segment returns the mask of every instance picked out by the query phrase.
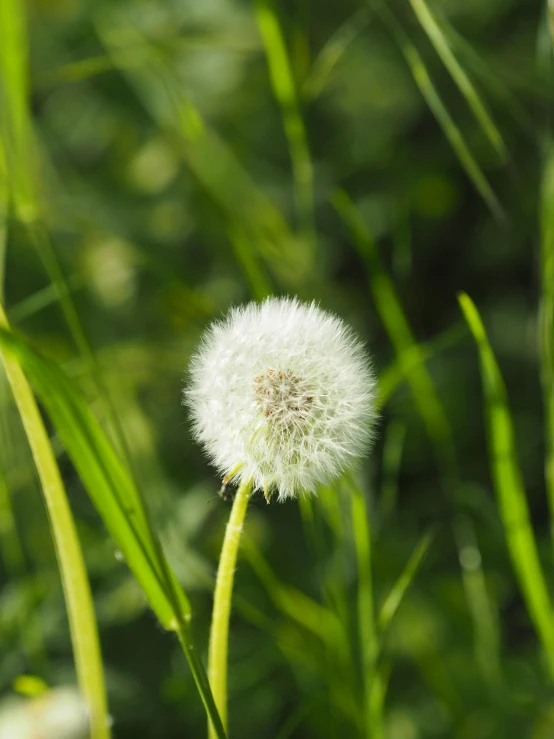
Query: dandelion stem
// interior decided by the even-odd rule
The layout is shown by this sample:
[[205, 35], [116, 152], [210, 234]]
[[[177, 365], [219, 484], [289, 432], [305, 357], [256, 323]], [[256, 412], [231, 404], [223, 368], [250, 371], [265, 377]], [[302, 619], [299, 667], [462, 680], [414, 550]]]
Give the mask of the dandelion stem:
[[[227, 525], [219, 562], [215, 591], [210, 636], [208, 667], [208, 675], [216, 705], [225, 728], [227, 727], [227, 666], [229, 622], [234, 576], [241, 532], [252, 487], [252, 480], [241, 482], [234, 500], [230, 518]], [[215, 739], [216, 736], [210, 724], [208, 732], [209, 739]]]

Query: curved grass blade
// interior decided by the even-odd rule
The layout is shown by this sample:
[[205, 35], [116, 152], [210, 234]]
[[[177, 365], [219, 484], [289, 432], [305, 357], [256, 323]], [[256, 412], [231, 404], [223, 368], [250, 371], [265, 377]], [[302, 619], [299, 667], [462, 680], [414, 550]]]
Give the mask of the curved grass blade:
[[323, 91], [335, 67], [348, 48], [368, 25], [371, 15], [369, 8], [363, 7], [356, 11], [353, 15], [342, 24], [326, 43], [315, 60], [302, 89], [303, 96], [311, 101], [315, 100]]
[[458, 61], [453, 52], [447, 38], [425, 0], [410, 0], [414, 12], [435, 49], [481, 126], [485, 134], [503, 162], [507, 162], [508, 154], [507, 149], [499, 130], [466, 72]]
[[459, 162], [496, 219], [500, 222], [505, 221], [505, 213], [489, 183], [470, 150], [462, 134], [439, 95], [432, 81], [421, 55], [384, 3], [379, 3], [378, 9], [381, 16], [393, 34], [408, 65], [415, 81], [422, 95], [458, 158]]
[[543, 647], [552, 679], [554, 679], [554, 617], [550, 598], [539, 558], [533, 530], [531, 526], [523, 481], [516, 453], [513, 424], [508, 406], [504, 383], [480, 316], [475, 305], [467, 295], [462, 293], [459, 297], [460, 306], [478, 347], [480, 362], [488, 432], [490, 465], [510, 556], [529, 615]]
[[225, 734], [209, 686], [205, 671], [191, 638], [189, 625], [191, 618], [190, 604], [167, 562], [149, 519], [147, 510], [129, 472], [118, 456], [83, 398], [64, 374], [54, 363], [39, 356], [22, 340], [2, 329], [0, 333], [0, 346], [21, 365], [29, 376], [37, 393], [49, 414], [80, 477], [103, 521], [141, 586], [150, 605], [163, 627], [176, 632], [185, 653], [205, 707], [218, 737], [223, 738]]
[[296, 205], [300, 224], [309, 242], [313, 242], [315, 236], [314, 213], [313, 172], [304, 122], [300, 112], [296, 88], [285, 42], [272, 0], [255, 0], [257, 20], [264, 46], [269, 69], [272, 90], [281, 110], [285, 132], [288, 141], [293, 170]]
[[541, 267], [542, 289], [540, 315], [540, 338], [541, 378], [543, 390], [543, 401], [545, 416], [545, 470], [546, 488], [550, 506], [552, 539], [554, 544], [554, 146], [551, 146], [546, 162], [543, 178], [541, 205]]
[[[89, 710], [91, 739], [108, 739], [110, 734], [105, 683], [98, 632], [91, 590], [75, 525], [55, 457], [36, 402], [18, 361], [11, 356], [11, 352], [1, 343], [0, 354], [33, 456], [46, 504], [57, 554], [67, 610], [76, 668], [80, 688]], [[0, 328], [7, 327], [7, 319], [0, 303]], [[2, 334], [6, 334], [5, 329], [1, 328]]]

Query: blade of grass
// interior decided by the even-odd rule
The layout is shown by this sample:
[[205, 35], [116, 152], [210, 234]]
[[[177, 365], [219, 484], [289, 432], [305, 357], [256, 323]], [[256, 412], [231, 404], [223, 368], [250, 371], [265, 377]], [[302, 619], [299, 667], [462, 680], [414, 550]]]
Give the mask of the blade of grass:
[[382, 371], [379, 378], [379, 394], [377, 400], [378, 409], [384, 407], [394, 393], [406, 379], [406, 371], [410, 371], [413, 366], [421, 362], [425, 363], [456, 344], [467, 335], [467, 327], [461, 323], [453, 326], [430, 340], [419, 344], [420, 352], [405, 354], [402, 360], [398, 359]]
[[415, 82], [455, 153], [461, 165], [495, 218], [500, 222], [505, 221], [505, 214], [485, 175], [470, 150], [459, 128], [448, 111], [433, 83], [423, 60], [417, 49], [384, 3], [378, 2], [378, 12], [392, 33], [409, 67]]
[[4, 0], [0, 5], [0, 78], [2, 82], [0, 89], [0, 131], [4, 144], [4, 152], [9, 179], [11, 193], [17, 214], [24, 221], [35, 218], [35, 180], [34, 143], [28, 105], [29, 96], [27, 38], [25, 10], [22, 0]]
[[342, 24], [326, 43], [316, 58], [302, 89], [303, 96], [311, 101], [315, 100], [321, 93], [328, 82], [333, 70], [347, 49], [368, 25], [371, 15], [369, 8], [361, 7], [349, 19]]
[[530, 518], [522, 476], [516, 455], [513, 424], [508, 406], [504, 383], [481, 318], [475, 305], [467, 295], [462, 293], [459, 297], [460, 306], [477, 345], [480, 362], [488, 432], [490, 465], [509, 552], [519, 585], [531, 620], [543, 647], [551, 677], [554, 680], [554, 620], [551, 602], [539, 557]]
[[503, 162], [507, 162], [508, 154], [507, 149], [499, 130], [474, 86], [467, 74], [454, 55], [448, 40], [437, 20], [424, 0], [410, 0], [411, 5], [419, 21], [438, 54], [481, 126], [485, 134]]
[[463, 584], [467, 600], [473, 614], [473, 622], [475, 626], [475, 656], [482, 672], [491, 688], [496, 692], [501, 685], [502, 679], [500, 660], [500, 628], [498, 612], [489, 594], [477, 540], [472, 522], [469, 518], [460, 517], [456, 522], [455, 533], [457, 538]]
[[[91, 739], [108, 739], [110, 734], [104, 674], [93, 601], [85, 565], [77, 533], [58, 467], [38, 407], [21, 368], [8, 352], [0, 349], [0, 354], [25, 431], [41, 483], [56, 549], [64, 592], [79, 685], [89, 710]], [[7, 320], [3, 308], [0, 303], [0, 327], [7, 327]]]
[[387, 426], [384, 439], [383, 451], [382, 468], [381, 501], [381, 514], [383, 519], [388, 518], [393, 512], [396, 507], [396, 502], [398, 490], [398, 479], [404, 445], [406, 430], [406, 425], [402, 422], [393, 419]]
[[387, 629], [398, 609], [403, 599], [408, 588], [413, 581], [435, 534], [431, 531], [423, 535], [423, 536], [416, 546], [398, 579], [385, 600], [379, 612], [378, 621], [379, 630], [383, 632]]
[[430, 437], [442, 447], [449, 447], [448, 453], [451, 457], [451, 434], [448, 422], [431, 378], [425, 365], [422, 349], [415, 339], [391, 279], [385, 270], [378, 255], [376, 246], [357, 208], [344, 191], [336, 191], [331, 202], [353, 235], [354, 242], [368, 266], [370, 285], [378, 313], [394, 347], [406, 378], [410, 385], [415, 403]]
[[22, 366], [31, 379], [37, 393], [47, 410], [82, 481], [107, 528], [141, 586], [150, 605], [164, 628], [175, 631], [187, 658], [200, 694], [218, 737], [225, 738], [225, 733], [215, 706], [205, 671], [190, 634], [191, 611], [188, 599], [178, 583], [165, 558], [140, 493], [126, 467], [121, 461], [84, 400], [61, 370], [52, 362], [40, 357], [20, 339], [6, 331], [0, 331], [0, 346]]
[[362, 672], [364, 688], [365, 734], [367, 738], [378, 739], [384, 738], [383, 711], [382, 702], [384, 695], [377, 662], [379, 650], [379, 644], [375, 620], [372, 574], [372, 553], [371, 532], [368, 517], [368, 512], [364, 494], [349, 476], [346, 480], [351, 493], [351, 516], [358, 574], [358, 591], [357, 595], [359, 643], [362, 657]]
[[355, 699], [354, 675], [351, 667], [349, 645], [343, 623], [332, 609], [320, 603], [296, 588], [283, 583], [277, 577], [252, 539], [246, 535], [243, 539], [242, 552], [275, 606], [289, 619], [314, 637], [325, 649], [317, 651], [316, 658], [319, 657], [319, 672], [325, 676], [330, 696], [334, 704], [357, 724], [361, 724], [359, 713], [359, 706]]
[[297, 92], [286, 45], [272, 0], [255, 0], [256, 16], [266, 55], [269, 71], [272, 90], [281, 110], [285, 132], [288, 142], [293, 171], [295, 197], [299, 223], [305, 234], [308, 242], [313, 244], [315, 236], [313, 180], [313, 171], [304, 122], [300, 111]]
[[547, 493], [550, 507], [552, 540], [554, 545], [554, 146], [551, 147], [546, 160], [543, 178], [541, 206], [541, 267], [542, 289], [540, 315], [540, 341], [541, 375], [543, 391], [543, 402], [545, 417], [545, 476]]
[[272, 294], [273, 290], [270, 281], [263, 268], [250, 246], [249, 241], [239, 229], [231, 226], [228, 230], [230, 240], [232, 244], [236, 259], [248, 281], [252, 294], [256, 300], [260, 301]]

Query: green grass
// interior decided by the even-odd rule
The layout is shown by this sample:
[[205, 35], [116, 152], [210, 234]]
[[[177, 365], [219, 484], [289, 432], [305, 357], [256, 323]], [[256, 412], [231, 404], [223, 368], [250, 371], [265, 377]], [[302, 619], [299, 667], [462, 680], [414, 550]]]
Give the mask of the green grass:
[[529, 511], [521, 472], [517, 459], [513, 423], [508, 405], [504, 383], [480, 316], [474, 304], [467, 295], [463, 294], [459, 298], [461, 307], [478, 347], [481, 367], [489, 443], [491, 470], [508, 547], [516, 575], [530, 616], [544, 649], [550, 675], [554, 678], [554, 623], [552, 605], [544, 573], [539, 559], [535, 537], [530, 521]]
[[[551, 554], [554, 537], [554, 203], [552, 23], [546, 4], [449, 5], [427, 0], [392, 5], [380, 2], [280, 5], [270, 0], [221, 4], [101, 3], [90, 7], [6, 0], [0, 4], [0, 297], [2, 305], [0, 388], [0, 725], [6, 698], [26, 685], [55, 686], [76, 680], [91, 710], [93, 737], [108, 736], [105, 673], [117, 737], [203, 736], [208, 715], [219, 738], [225, 735], [204, 668], [215, 572], [227, 506], [216, 497], [219, 482], [194, 445], [180, 399], [182, 378], [203, 327], [235, 304], [272, 295], [297, 294], [343, 316], [366, 341], [379, 376], [378, 425], [374, 449], [356, 472], [282, 507], [253, 496], [239, 558], [229, 626], [229, 736], [379, 738], [487, 737], [502, 739], [554, 735], [550, 696], [554, 667]], [[35, 467], [51, 520], [39, 506]]]
[[[164, 628], [176, 632], [192, 671], [199, 691], [211, 721], [216, 736], [224, 737], [225, 733], [218, 715], [203, 666], [197, 654], [190, 632], [191, 611], [189, 601], [169, 567], [155, 533], [140, 492], [85, 402], [63, 374], [53, 363], [41, 358], [13, 335], [5, 330], [0, 330], [0, 345], [16, 368], [19, 364], [31, 378], [37, 393], [45, 405], [84, 484], [107, 528], [141, 586], [150, 606]], [[86, 597], [82, 589], [72, 600], [71, 607], [75, 619], [74, 624], [80, 623], [87, 612]], [[87, 677], [98, 679], [98, 668], [94, 672], [90, 655], [84, 652], [79, 663], [82, 681]], [[43, 475], [43, 489], [56, 491], [55, 482], [44, 475], [49, 473], [48, 468]], [[74, 546], [64, 557], [76, 567], [79, 562]], [[44, 438], [35, 454], [38, 465], [48, 441]], [[30, 444], [38, 433], [33, 426], [28, 432]], [[24, 420], [32, 411], [20, 406], [20, 412]], [[38, 424], [38, 410], [36, 410], [34, 423]], [[75, 641], [80, 632], [76, 629]], [[108, 731], [106, 721], [103, 730]], [[57, 520], [53, 517], [53, 527]]]

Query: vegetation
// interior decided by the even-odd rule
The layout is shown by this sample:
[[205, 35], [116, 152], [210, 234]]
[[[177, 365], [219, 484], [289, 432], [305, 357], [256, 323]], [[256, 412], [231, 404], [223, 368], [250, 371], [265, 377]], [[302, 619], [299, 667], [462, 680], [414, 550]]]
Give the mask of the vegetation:
[[362, 466], [316, 496], [268, 505], [259, 493], [250, 498], [235, 577], [229, 641], [228, 736], [237, 738], [502, 739], [554, 736], [554, 283], [553, 6], [541, 1], [372, 0], [341, 3], [207, 0], [100, 2], [1, 0], [0, 8], [0, 690], [4, 698], [77, 683], [90, 709], [91, 739], [205, 737], [208, 716], [214, 737], [226, 736], [207, 678], [207, 651], [217, 562], [233, 498], [196, 447], [181, 396], [190, 358], [205, 327], [230, 306], [275, 294], [316, 301], [351, 324], [368, 345], [379, 380], [377, 443]]

